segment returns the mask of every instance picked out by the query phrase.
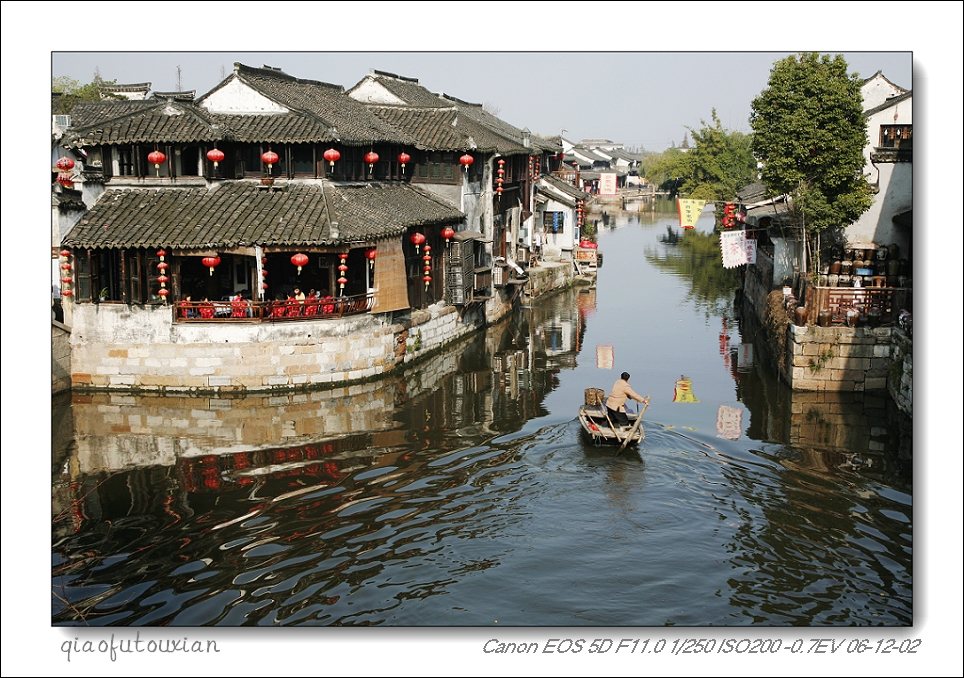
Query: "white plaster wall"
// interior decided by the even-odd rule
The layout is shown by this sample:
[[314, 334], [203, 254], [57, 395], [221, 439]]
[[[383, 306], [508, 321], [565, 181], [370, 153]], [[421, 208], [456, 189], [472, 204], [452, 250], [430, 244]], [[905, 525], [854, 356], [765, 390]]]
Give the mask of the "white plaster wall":
[[207, 96], [200, 104], [204, 108], [214, 113], [237, 114], [288, 113], [288, 109], [260, 94], [236, 78], [234, 78], [218, 89]]
[[862, 86], [861, 91], [863, 98], [863, 110], [866, 111], [878, 106], [891, 97], [902, 93], [902, 91], [890, 84], [883, 78], [879, 74]]
[[393, 94], [370, 76], [366, 76], [366, 78], [349, 92], [349, 96], [359, 101], [367, 103], [395, 105], [404, 105], [406, 102]]

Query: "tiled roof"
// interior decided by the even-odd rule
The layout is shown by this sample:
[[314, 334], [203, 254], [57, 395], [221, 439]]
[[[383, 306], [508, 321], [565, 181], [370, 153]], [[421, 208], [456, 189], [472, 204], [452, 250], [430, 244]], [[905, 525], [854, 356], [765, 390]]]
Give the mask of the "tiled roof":
[[160, 92], [156, 91], [152, 93], [152, 98], [159, 99], [175, 99], [181, 101], [193, 101], [196, 94], [196, 90], [188, 90], [184, 91], [180, 91]]
[[[442, 97], [456, 107], [460, 113], [469, 117], [490, 130], [522, 148], [523, 131], [485, 110], [482, 104], [477, 104], [464, 101], [448, 95], [443, 94]], [[552, 144], [545, 144], [539, 141], [538, 137], [530, 134], [530, 149], [524, 149], [528, 152], [539, 151], [555, 152], [558, 148]]]
[[[112, 119], [101, 119], [96, 122], [83, 124], [73, 123], [70, 137], [81, 145], [119, 144], [128, 143], [216, 141], [224, 136], [194, 105], [161, 99], [142, 102], [150, 105], [130, 108], [124, 113], [125, 108], [111, 104], [106, 106], [113, 114], [121, 113]], [[85, 120], [95, 117], [84, 110]]]
[[87, 127], [158, 106], [158, 102], [154, 100], [129, 100], [117, 99], [98, 102], [82, 102], [75, 104], [71, 112], [71, 125], [77, 129]]
[[904, 92], [895, 96], [889, 98], [879, 105], [863, 112], [864, 117], [869, 117], [874, 114], [890, 107], [897, 103], [903, 101], [912, 97], [912, 91], [906, 90]]
[[514, 143], [464, 115], [454, 107], [440, 108], [416, 108], [404, 106], [385, 106], [369, 105], [370, 110], [414, 139], [414, 144], [417, 148], [439, 150], [476, 150], [509, 154], [516, 154], [526, 151], [519, 143]]
[[365, 144], [383, 142], [406, 144], [414, 142], [370, 112], [363, 104], [349, 97], [341, 86], [310, 80], [300, 79], [274, 70], [253, 68], [237, 64], [236, 71], [238, 78], [261, 93], [294, 111], [302, 112], [316, 117], [323, 126], [336, 129], [336, 138], [347, 144]]
[[212, 121], [219, 126], [223, 138], [244, 142], [293, 143], [324, 142], [336, 140], [335, 131], [316, 118], [295, 113], [269, 115], [209, 115]]
[[[111, 189], [102, 194], [97, 202], [63, 240], [67, 247], [102, 248], [170, 247], [188, 249], [217, 249], [255, 245], [330, 245], [355, 240], [367, 240], [401, 233], [410, 226], [462, 220], [462, 213], [408, 184], [347, 184], [290, 182], [280, 191], [260, 189], [256, 181], [231, 181], [212, 188]], [[331, 235], [331, 222], [339, 224], [337, 237]]]
[[584, 200], [588, 197], [586, 193], [570, 184], [550, 175], [543, 175], [537, 184], [537, 190], [541, 188], [540, 184], [545, 184], [552, 187], [574, 199]]
[[371, 77], [393, 94], [410, 106], [421, 107], [438, 107], [447, 105], [438, 95], [431, 92], [423, 86], [419, 84], [417, 79], [404, 77], [376, 70]]

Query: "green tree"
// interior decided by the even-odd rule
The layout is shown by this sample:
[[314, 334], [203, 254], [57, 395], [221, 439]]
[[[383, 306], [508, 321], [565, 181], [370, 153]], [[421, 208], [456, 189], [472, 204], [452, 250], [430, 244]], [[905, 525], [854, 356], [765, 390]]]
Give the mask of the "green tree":
[[116, 84], [116, 80], [106, 81], [96, 74], [90, 83], [82, 84], [76, 80], [65, 76], [53, 77], [51, 91], [60, 95], [53, 100], [53, 114], [69, 114], [76, 104], [82, 102], [95, 102], [105, 99], [116, 99], [115, 95], [102, 91], [103, 86]]
[[730, 132], [723, 128], [715, 109], [712, 109], [712, 126], [701, 120], [702, 127], [697, 130], [689, 129], [694, 141], [694, 146], [687, 154], [687, 171], [681, 191], [688, 197], [713, 201], [733, 200], [738, 189], [756, 179], [756, 164], [751, 147], [751, 136], [740, 132]]
[[848, 75], [844, 57], [805, 53], [777, 61], [772, 68], [767, 88], [753, 100], [750, 120], [753, 133], [752, 149], [757, 158], [763, 162], [762, 178], [772, 195], [786, 194], [792, 197], [791, 216], [809, 237], [829, 229], [842, 229], [853, 222], [871, 206], [872, 190], [862, 174], [864, 163], [863, 150], [867, 142], [866, 122], [862, 109], [861, 81], [857, 74]]
[[641, 172], [649, 182], [663, 189], [675, 193], [682, 178], [687, 175], [689, 171], [687, 162], [686, 153], [676, 148], [670, 148], [663, 152], [646, 156], [642, 162]]

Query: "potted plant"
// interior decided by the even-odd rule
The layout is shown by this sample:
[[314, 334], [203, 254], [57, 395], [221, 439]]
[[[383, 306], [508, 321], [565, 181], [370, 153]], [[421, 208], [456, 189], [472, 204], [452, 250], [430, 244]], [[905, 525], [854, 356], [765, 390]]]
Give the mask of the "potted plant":
[[99, 302], [103, 302], [107, 301], [108, 296], [109, 292], [107, 287], [103, 287], [98, 293], [98, 298]]

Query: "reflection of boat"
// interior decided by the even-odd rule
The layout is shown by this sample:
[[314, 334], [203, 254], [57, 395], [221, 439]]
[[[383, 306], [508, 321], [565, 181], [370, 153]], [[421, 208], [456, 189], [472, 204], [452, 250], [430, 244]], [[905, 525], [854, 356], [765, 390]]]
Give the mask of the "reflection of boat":
[[636, 413], [627, 413], [629, 424], [624, 426], [619, 426], [610, 420], [604, 404], [605, 392], [598, 388], [590, 388], [585, 390], [585, 403], [579, 408], [578, 417], [584, 434], [595, 444], [618, 444], [637, 445], [646, 437], [642, 424], [642, 412]]

